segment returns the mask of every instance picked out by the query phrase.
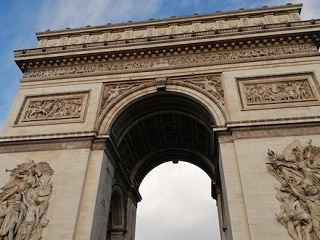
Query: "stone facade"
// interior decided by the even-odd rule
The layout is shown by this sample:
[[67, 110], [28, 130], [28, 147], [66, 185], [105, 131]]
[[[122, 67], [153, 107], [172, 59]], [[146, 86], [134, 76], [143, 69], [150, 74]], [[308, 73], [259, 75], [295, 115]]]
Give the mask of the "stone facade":
[[[222, 240], [242, 240], [299, 239], [299, 237], [319, 239], [316, 221], [320, 214], [307, 206], [310, 199], [318, 197], [318, 192], [304, 193], [304, 185], [296, 179], [292, 184], [287, 171], [302, 179], [318, 179], [314, 172], [318, 169], [311, 157], [300, 160], [279, 157], [285, 148], [291, 153], [298, 146], [287, 147], [292, 141], [300, 142], [298, 147], [301, 152], [310, 147], [310, 138], [315, 150], [320, 144], [319, 87], [320, 69], [319, 56], [320, 20], [302, 21], [299, 15], [302, 5], [289, 5], [282, 6], [141, 22], [41, 32], [37, 34], [39, 42], [36, 48], [15, 51], [15, 59], [23, 74], [17, 97], [0, 138], [0, 169], [12, 169], [11, 174], [0, 173], [0, 182], [3, 187], [0, 193], [0, 237], [10, 236], [7, 226], [18, 228], [13, 234], [13, 239], [86, 239], [134, 240], [137, 204], [141, 200], [139, 186], [146, 174], [163, 162], [176, 160], [187, 161], [200, 167], [212, 180], [212, 196], [217, 200]], [[290, 205], [294, 214], [278, 211], [284, 207], [285, 197], [277, 197], [277, 192], [286, 195], [288, 191], [299, 200], [300, 208]], [[4, 223], [15, 205], [23, 209], [16, 225]], [[304, 221], [292, 220], [300, 214], [306, 212]], [[287, 192], [280, 190], [284, 180], [287, 185]], [[302, 167], [311, 169], [309, 175], [302, 171]], [[311, 186], [316, 189], [318, 182], [314, 180]], [[27, 219], [34, 223], [27, 225]]]

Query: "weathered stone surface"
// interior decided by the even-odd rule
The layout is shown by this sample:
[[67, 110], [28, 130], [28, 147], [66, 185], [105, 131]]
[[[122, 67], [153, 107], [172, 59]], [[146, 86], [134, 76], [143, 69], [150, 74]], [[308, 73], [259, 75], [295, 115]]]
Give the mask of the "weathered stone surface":
[[[222, 240], [261, 240], [298, 238], [302, 235], [318, 239], [316, 224], [307, 217], [319, 214], [306, 204], [318, 195], [303, 193], [301, 183], [293, 182], [290, 175], [307, 177], [302, 169], [310, 168], [313, 185], [317, 186], [316, 165], [306, 165], [309, 160], [319, 158], [317, 147], [320, 141], [319, 90], [320, 69], [319, 44], [320, 20], [300, 21], [301, 4], [160, 20], [38, 33], [39, 42], [36, 48], [15, 51], [15, 59], [23, 74], [17, 97], [0, 138], [0, 169], [15, 169], [32, 180], [26, 184], [30, 190], [32, 182], [41, 184], [45, 175], [36, 173], [31, 165], [21, 172], [19, 167], [28, 165], [28, 159], [32, 159], [36, 165], [44, 162], [54, 170], [48, 178], [51, 183], [49, 204], [40, 220], [49, 219], [49, 223], [38, 232], [41, 239], [82, 240], [95, 239], [134, 240], [137, 205], [140, 200], [139, 186], [148, 172], [166, 161], [187, 161], [200, 167], [212, 179], [212, 196], [217, 199]], [[274, 185], [288, 176], [290, 180], [286, 189], [296, 197], [307, 218], [296, 222], [294, 231], [288, 215], [278, 213], [281, 203], [277, 200]], [[25, 182], [23, 177], [13, 176], [13, 188], [1, 188], [0, 201], [6, 202], [5, 210], [17, 203], [31, 219], [36, 208], [24, 206], [20, 198], [13, 202], [12, 189]], [[297, 164], [296, 144], [300, 151], [315, 150]], [[8, 174], [0, 174], [0, 185], [6, 186]], [[28, 234], [35, 236], [35, 227], [29, 227]], [[8, 213], [0, 211], [0, 230], [3, 217]], [[265, 152], [272, 148], [271, 162]], [[8, 237], [8, 231], [0, 231], [0, 236]], [[286, 148], [282, 156], [274, 154]], [[288, 194], [279, 187], [279, 195]], [[302, 144], [296, 142], [288, 147], [289, 143], [298, 139]], [[29, 197], [29, 190], [21, 190], [25, 195]], [[312, 138], [314, 145], [305, 145]], [[280, 171], [280, 165], [288, 171]]]

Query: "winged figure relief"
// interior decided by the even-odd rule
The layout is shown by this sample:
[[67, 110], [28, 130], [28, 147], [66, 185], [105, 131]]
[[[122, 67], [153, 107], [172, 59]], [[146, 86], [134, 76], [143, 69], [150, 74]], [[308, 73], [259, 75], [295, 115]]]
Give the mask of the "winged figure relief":
[[10, 177], [7, 183], [1, 188], [0, 197], [0, 240], [40, 240], [42, 236], [42, 229], [47, 226], [49, 221], [46, 216], [52, 191], [52, 185], [51, 178], [54, 172], [47, 162], [41, 162], [35, 163], [32, 159], [28, 162], [17, 165], [17, 167], [11, 170], [6, 169], [6, 172], [10, 172]]

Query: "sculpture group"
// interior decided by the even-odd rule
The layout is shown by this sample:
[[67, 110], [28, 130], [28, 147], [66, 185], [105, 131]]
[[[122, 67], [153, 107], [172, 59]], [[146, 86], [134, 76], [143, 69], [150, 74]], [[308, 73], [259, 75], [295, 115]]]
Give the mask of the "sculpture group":
[[53, 171], [49, 164], [45, 162], [40, 162], [36, 164], [32, 159], [29, 162], [18, 165], [12, 170], [6, 170], [6, 172], [11, 172], [9, 181], [1, 188], [0, 197], [0, 240], [41, 240], [43, 228], [47, 226], [49, 221], [46, 217], [49, 204], [49, 200], [52, 193], [52, 187], [51, 178], [53, 174]]
[[301, 143], [296, 140], [285, 148], [282, 154], [278, 154], [273, 151], [269, 150], [268, 153], [270, 161], [267, 165], [268, 172], [276, 178], [280, 182], [279, 187], [276, 187], [277, 192], [276, 197], [281, 203], [280, 208], [280, 212], [276, 214], [276, 218], [282, 225], [286, 227], [290, 236], [296, 240], [320, 240], [320, 147], [313, 146], [311, 140], [309, 141], [307, 146], [303, 147]]
[[295, 100], [299, 101], [309, 99], [313, 99], [314, 97], [310, 86], [307, 80], [296, 80], [298, 81], [279, 82], [269, 83], [253, 84], [246, 86], [246, 90], [245, 88], [247, 103], [250, 104], [259, 103], [263, 103], [282, 102]]
[[81, 111], [82, 109], [83, 99], [79, 98], [73, 99], [57, 99], [43, 100], [43, 99], [31, 102], [30, 103], [26, 111], [24, 116], [24, 120], [41, 120], [45, 119], [64, 118], [71, 118], [80, 117]]

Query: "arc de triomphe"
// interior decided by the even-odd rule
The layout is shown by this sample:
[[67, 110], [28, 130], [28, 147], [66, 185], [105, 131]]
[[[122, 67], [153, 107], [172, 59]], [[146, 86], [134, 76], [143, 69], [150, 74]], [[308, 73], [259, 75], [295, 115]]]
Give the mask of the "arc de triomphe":
[[15, 51], [15, 61], [23, 73], [18, 94], [0, 139], [0, 184], [0, 236], [9, 239], [112, 240], [134, 240], [137, 203], [141, 200], [138, 188], [143, 179], [152, 169], [167, 161], [187, 161], [201, 168], [212, 180], [212, 197], [217, 199], [222, 240], [320, 239], [320, 126], [319, 88], [320, 70], [319, 54], [320, 20], [300, 20], [301, 5], [288, 4], [283, 6], [156, 20], [41, 32], [36, 34], [39, 41], [36, 48]]

